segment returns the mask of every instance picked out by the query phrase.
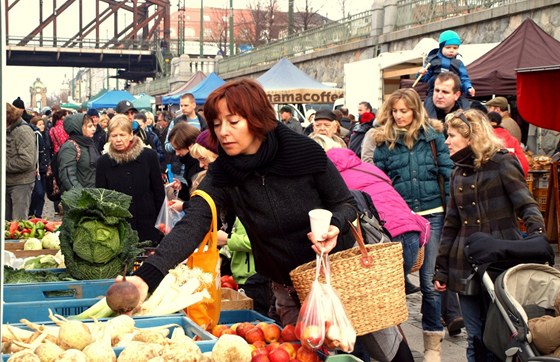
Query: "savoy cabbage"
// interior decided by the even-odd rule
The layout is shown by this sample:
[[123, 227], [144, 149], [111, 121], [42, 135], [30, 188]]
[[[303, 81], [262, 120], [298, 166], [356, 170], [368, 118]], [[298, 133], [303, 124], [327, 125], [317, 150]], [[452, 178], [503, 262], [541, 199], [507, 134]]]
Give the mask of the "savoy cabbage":
[[135, 257], [141, 253], [137, 232], [132, 229], [127, 219], [132, 216], [128, 210], [131, 200], [130, 196], [116, 191], [99, 188], [82, 188], [67, 191], [62, 196], [65, 211], [61, 227], [60, 242], [61, 250], [65, 258], [67, 272], [77, 279], [102, 279], [113, 278], [122, 273], [126, 264], [128, 270], [132, 270]]

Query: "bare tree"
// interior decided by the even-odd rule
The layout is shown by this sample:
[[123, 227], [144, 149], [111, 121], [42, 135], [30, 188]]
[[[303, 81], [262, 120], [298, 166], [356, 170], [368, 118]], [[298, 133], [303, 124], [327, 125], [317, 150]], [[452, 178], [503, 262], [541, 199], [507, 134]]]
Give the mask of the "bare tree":
[[279, 12], [278, 0], [253, 0], [248, 7], [251, 13], [251, 19], [241, 19], [236, 22], [236, 26], [238, 26], [240, 37], [255, 48], [260, 45], [267, 44], [278, 38], [277, 19]]
[[347, 13], [347, 9], [351, 6], [352, 0], [338, 0], [343, 16], [343, 17], [347, 17], [349, 14]]
[[298, 8], [296, 16], [296, 26], [299, 31], [305, 31], [311, 28], [322, 25], [322, 17], [317, 13], [322, 9], [323, 5], [319, 6], [319, 8], [314, 8], [311, 0], [305, 0], [305, 3], [303, 9]]

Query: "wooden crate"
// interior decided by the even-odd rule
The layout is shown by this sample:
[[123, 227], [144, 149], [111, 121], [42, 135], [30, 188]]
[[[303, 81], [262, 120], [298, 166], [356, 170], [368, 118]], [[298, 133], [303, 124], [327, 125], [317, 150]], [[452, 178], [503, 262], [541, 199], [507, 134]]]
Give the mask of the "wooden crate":
[[23, 258], [42, 255], [53, 255], [57, 254], [58, 250], [51, 249], [33, 250], [24, 250], [25, 241], [20, 241], [16, 242], [8, 242], [4, 243], [5, 250], [9, 251], [15, 254], [16, 258]]
[[221, 294], [222, 298], [221, 305], [221, 310], [253, 310], [253, 300], [245, 295], [240, 293], [239, 292], [229, 288], [221, 288]]

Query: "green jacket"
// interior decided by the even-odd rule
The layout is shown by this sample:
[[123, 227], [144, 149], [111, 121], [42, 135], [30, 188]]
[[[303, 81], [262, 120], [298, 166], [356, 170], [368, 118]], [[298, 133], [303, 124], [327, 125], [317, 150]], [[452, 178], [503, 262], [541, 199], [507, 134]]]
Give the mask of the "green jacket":
[[230, 258], [231, 260], [230, 265], [234, 279], [240, 285], [245, 284], [248, 278], [252, 276], [256, 273], [255, 268], [254, 259], [249, 238], [243, 225], [237, 217], [230, 236], [227, 241], [227, 245], [221, 249], [221, 253], [225, 255], [230, 254]]
[[6, 179], [6, 186], [29, 184], [34, 183], [37, 169], [37, 143], [35, 134], [33, 129], [21, 118], [8, 127], [6, 131]]
[[[65, 191], [75, 188], [95, 187], [95, 165], [91, 165], [90, 148], [79, 145], [80, 153], [79, 158], [76, 147], [69, 139], [61, 146], [57, 155], [57, 159], [59, 170], [59, 177], [62, 184], [62, 190]], [[83, 114], [76, 114], [66, 117], [64, 123], [64, 129], [71, 138], [74, 135], [82, 135], [82, 126]]]

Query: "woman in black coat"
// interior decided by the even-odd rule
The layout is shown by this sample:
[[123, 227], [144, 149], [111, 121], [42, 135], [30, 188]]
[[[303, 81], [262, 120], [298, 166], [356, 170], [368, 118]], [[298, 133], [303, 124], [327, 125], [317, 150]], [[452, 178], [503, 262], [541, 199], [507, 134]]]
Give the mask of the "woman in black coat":
[[131, 225], [138, 233], [140, 241], [150, 240], [156, 245], [162, 237], [155, 226], [158, 214], [164, 199], [164, 186], [159, 166], [158, 155], [154, 150], [147, 148], [141, 140], [133, 134], [132, 125], [126, 116], [117, 115], [109, 121], [108, 131], [109, 145], [108, 152], [98, 160], [96, 171], [96, 187], [118, 191], [133, 197], [129, 210], [132, 214]]

